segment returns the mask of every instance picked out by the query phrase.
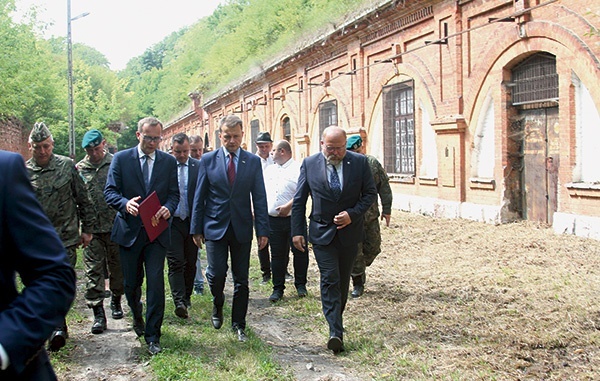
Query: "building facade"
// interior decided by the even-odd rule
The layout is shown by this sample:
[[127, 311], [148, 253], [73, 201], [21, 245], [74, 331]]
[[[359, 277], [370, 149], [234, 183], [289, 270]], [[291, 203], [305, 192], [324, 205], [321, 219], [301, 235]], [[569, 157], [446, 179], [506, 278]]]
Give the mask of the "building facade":
[[218, 148], [218, 119], [233, 112], [243, 119], [248, 150], [255, 150], [253, 139], [259, 131], [269, 131], [274, 139], [289, 139], [297, 160], [319, 151], [320, 136], [324, 128], [334, 123], [352, 132], [362, 128], [367, 137], [367, 152], [380, 160], [391, 177], [395, 209], [443, 217], [464, 218], [494, 223], [525, 219], [551, 225], [557, 231], [600, 239], [600, 85], [600, 2], [548, 0], [463, 0], [411, 1], [385, 0], [291, 54], [266, 65], [264, 71], [198, 104], [196, 93], [196, 111], [167, 125], [166, 136], [193, 125], [196, 132], [208, 138], [205, 144]]

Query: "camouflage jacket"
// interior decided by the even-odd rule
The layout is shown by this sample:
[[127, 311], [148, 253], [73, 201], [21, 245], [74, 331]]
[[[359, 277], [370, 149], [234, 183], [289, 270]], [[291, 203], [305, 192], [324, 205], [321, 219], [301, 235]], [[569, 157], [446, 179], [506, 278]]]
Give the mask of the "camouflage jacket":
[[27, 161], [26, 165], [35, 193], [45, 212], [55, 228], [65, 247], [78, 244], [80, 240], [79, 222], [81, 221], [81, 230], [86, 233], [91, 233], [95, 218], [93, 206], [88, 197], [82, 180], [78, 173], [72, 160], [68, 157], [52, 154], [47, 167], [40, 167], [32, 158]]
[[92, 229], [92, 233], [106, 233], [111, 232], [116, 214], [116, 210], [110, 207], [105, 201], [103, 193], [107, 178], [108, 172], [113, 156], [113, 155], [107, 152], [101, 162], [97, 165], [92, 164], [87, 156], [76, 165], [78, 171], [85, 185], [89, 198], [93, 205], [95, 212], [96, 220]]
[[[391, 214], [391, 210], [393, 197], [389, 182], [388, 176], [383, 167], [375, 157], [370, 155], [365, 155], [368, 161], [371, 171], [372, 172], [378, 193], [381, 200], [383, 214]], [[364, 218], [366, 222], [376, 220], [379, 216], [379, 210], [378, 203], [376, 200], [366, 213]]]

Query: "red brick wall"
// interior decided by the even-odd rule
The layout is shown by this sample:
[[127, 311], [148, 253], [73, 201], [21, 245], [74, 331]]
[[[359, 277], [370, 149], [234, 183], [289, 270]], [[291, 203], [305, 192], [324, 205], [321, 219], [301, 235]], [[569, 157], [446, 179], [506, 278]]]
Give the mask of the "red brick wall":
[[16, 119], [8, 119], [6, 120], [0, 120], [0, 149], [20, 153], [26, 161], [30, 156], [27, 146], [27, 131], [23, 131], [25, 127]]

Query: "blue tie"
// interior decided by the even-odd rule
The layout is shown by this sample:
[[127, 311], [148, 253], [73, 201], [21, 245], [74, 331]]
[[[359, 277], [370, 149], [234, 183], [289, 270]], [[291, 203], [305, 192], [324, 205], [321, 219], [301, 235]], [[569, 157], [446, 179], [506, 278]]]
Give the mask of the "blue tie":
[[340, 181], [337, 170], [335, 165], [332, 165], [333, 171], [331, 175], [330, 184], [330, 186], [336, 200], [340, 198], [341, 192], [341, 186]]
[[143, 165], [142, 170], [143, 177], [146, 190], [147, 192], [149, 189], [149, 162], [150, 158], [148, 155], [144, 155], [144, 161]]

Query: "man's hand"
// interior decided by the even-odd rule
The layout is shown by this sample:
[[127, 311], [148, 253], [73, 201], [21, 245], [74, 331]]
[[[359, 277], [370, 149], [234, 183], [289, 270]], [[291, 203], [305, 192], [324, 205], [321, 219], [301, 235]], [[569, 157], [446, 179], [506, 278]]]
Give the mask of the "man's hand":
[[163, 218], [167, 221], [169, 219], [171, 215], [169, 210], [166, 206], [161, 206], [161, 207], [157, 212], [152, 218], [152, 222], [153, 226], [157, 226], [160, 219]]
[[264, 236], [259, 236], [258, 239], [258, 246], [259, 250], [262, 250], [268, 243], [268, 237]]
[[86, 248], [90, 243], [93, 238], [93, 234], [89, 233], [82, 233], [81, 236], [81, 241], [82, 248]]
[[280, 217], [287, 217], [289, 214], [291, 210], [292, 205], [291, 204], [287, 204], [277, 207], [276, 209]]
[[305, 252], [306, 243], [304, 237], [305, 236], [299, 235], [295, 236], [293, 236], [293, 239], [292, 239], [294, 247], [300, 251], [303, 252]]
[[342, 211], [342, 212], [335, 216], [333, 221], [337, 226], [338, 230], [342, 229], [351, 223], [352, 221], [349, 215], [346, 211]]
[[201, 249], [203, 247], [203, 243], [205, 243], [205, 240], [203, 235], [201, 234], [194, 234], [192, 238], [197, 247]]
[[138, 202], [141, 198], [141, 196], [136, 196], [128, 201], [126, 205], [126, 212], [134, 216], [137, 216], [139, 212], [138, 211], [139, 206]]
[[381, 220], [384, 220], [384, 218], [386, 222], [386, 226], [389, 227], [390, 223], [391, 215], [389, 214], [382, 214], [381, 216]]

